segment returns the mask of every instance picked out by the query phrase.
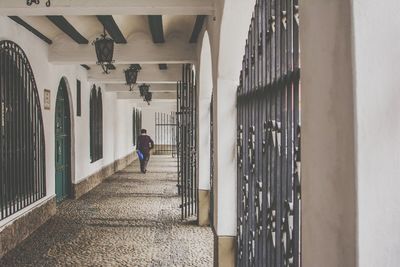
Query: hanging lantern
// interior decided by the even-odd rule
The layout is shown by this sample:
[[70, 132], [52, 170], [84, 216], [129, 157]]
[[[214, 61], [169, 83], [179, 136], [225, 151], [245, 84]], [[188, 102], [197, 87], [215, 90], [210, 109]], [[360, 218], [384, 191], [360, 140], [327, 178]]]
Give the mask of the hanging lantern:
[[124, 70], [125, 75], [126, 83], [130, 88], [130, 91], [134, 90], [133, 89], [133, 87], [136, 83], [138, 74], [141, 69], [140, 65], [138, 64], [133, 64], [126, 70]]
[[139, 87], [140, 95], [141, 97], [145, 97], [148, 92], [149, 92], [149, 89], [150, 85], [146, 84], [141, 84]]
[[[39, 5], [40, 4], [40, 0], [27, 0], [26, 3], [29, 7], [30, 6], [33, 4]], [[46, 2], [46, 6], [49, 7], [50, 7], [51, 3], [50, 0], [49, 0]]]
[[144, 97], [144, 101], [148, 103], [149, 106], [150, 104], [150, 103], [152, 100], [152, 92], [147, 92]]
[[95, 47], [97, 59], [97, 64], [101, 66], [105, 74], [108, 74], [110, 69], [109, 66], [114, 62], [113, 58], [114, 48], [114, 40], [108, 37], [107, 36], [105, 29], [104, 28], [104, 32], [100, 37], [96, 39], [93, 43]]

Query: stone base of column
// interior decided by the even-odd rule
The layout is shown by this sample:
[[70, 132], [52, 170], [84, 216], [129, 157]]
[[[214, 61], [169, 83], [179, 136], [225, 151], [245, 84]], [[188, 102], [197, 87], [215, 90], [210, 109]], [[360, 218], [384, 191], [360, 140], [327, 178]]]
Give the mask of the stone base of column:
[[215, 236], [214, 241], [214, 267], [231, 267], [235, 266], [236, 256], [236, 238], [233, 236]]
[[199, 200], [198, 219], [198, 225], [201, 226], [209, 226], [210, 224], [210, 191], [208, 190], [203, 190], [199, 189]]

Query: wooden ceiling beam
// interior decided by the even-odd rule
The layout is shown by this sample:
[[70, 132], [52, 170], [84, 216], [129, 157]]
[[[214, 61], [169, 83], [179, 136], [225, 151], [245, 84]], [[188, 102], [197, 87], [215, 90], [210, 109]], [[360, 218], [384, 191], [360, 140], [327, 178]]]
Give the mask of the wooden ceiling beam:
[[150, 31], [152, 36], [153, 42], [157, 44], [165, 42], [163, 29], [162, 16], [160, 15], [150, 15], [148, 16], [148, 20]]
[[[174, 84], [170, 83], [164, 84], [160, 83], [154, 84], [150, 84], [150, 91], [155, 92], [176, 92], [177, 88], [176, 83]], [[107, 84], [106, 89], [107, 92], [125, 92], [129, 91], [129, 87], [125, 84]], [[138, 90], [138, 83], [134, 88], [133, 91]]]
[[[139, 64], [171, 64], [194, 63], [196, 62], [196, 45], [183, 40], [172, 40], [162, 45], [153, 44], [151, 40], [138, 39], [124, 44], [115, 44], [114, 57], [114, 65], [123, 64], [129, 65], [134, 63]], [[78, 64], [95, 65], [97, 61], [94, 45], [77, 45], [71, 42], [72, 43], [59, 42], [61, 43], [53, 43], [49, 49], [49, 62], [55, 64]]]
[[26, 1], [6, 0], [0, 0], [0, 15], [11, 16], [35, 16], [58, 15], [68, 16], [81, 15], [102, 15], [106, 14], [121, 15], [213, 15], [215, 9], [213, 0], [134, 0], [136, 1], [128, 0], [60, 0], [52, 1], [50, 7], [46, 7], [44, 3], [36, 6], [27, 6]]
[[168, 68], [167, 64], [159, 64], [159, 69], [162, 70], [167, 70]]
[[[159, 92], [153, 92], [152, 98], [152, 102], [154, 100], [176, 100], [176, 92], [167, 92], [163, 93]], [[136, 90], [137, 91], [129, 92], [118, 92], [117, 94], [117, 98], [120, 99], [133, 99], [142, 100], [143, 102], [143, 97], [141, 97], [139, 92]], [[152, 92], [151, 88], [150, 87], [150, 92]]]
[[116, 23], [114, 19], [111, 15], [98, 15], [97, 17], [113, 40], [118, 44], [126, 44], [127, 42], [126, 38], [123, 35], [121, 31]]
[[[140, 71], [137, 80], [137, 84], [144, 83], [172, 84], [175, 84], [181, 77], [181, 68], [171, 68], [166, 71], [160, 71], [156, 69], [145, 69]], [[88, 80], [92, 82], [102, 83], [109, 84], [125, 84], [126, 82], [124, 74], [122, 69], [117, 68], [117, 71], [111, 71], [110, 74], [106, 75], [103, 74], [94, 68], [88, 72]]]
[[29, 31], [31, 32], [39, 38], [48, 44], [52, 44], [52, 40], [51, 40], [43, 34], [37, 30], [29, 24], [19, 17], [17, 16], [10, 16], [9, 18], [25, 28]]
[[61, 30], [77, 43], [80, 44], [88, 44], [89, 42], [86, 38], [81, 35], [65, 18], [66, 17], [60, 16], [47, 16], [47, 18]]
[[197, 43], [198, 38], [204, 24], [204, 23], [206, 16], [202, 15], [198, 15], [196, 18], [195, 24], [189, 41], [191, 43]]

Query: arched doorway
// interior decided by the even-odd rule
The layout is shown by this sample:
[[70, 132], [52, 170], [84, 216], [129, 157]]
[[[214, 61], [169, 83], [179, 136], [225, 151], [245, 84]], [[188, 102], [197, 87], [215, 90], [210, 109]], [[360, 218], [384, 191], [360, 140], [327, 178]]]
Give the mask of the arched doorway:
[[70, 196], [71, 190], [71, 120], [70, 106], [67, 87], [65, 79], [63, 78], [60, 82], [57, 95], [55, 113], [55, 188], [57, 203]]

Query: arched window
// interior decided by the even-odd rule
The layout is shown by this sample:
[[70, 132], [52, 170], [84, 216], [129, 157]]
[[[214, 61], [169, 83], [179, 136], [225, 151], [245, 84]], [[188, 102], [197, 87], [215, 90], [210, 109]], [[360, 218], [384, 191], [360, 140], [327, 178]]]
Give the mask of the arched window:
[[29, 62], [23, 50], [16, 44], [10, 41], [0, 41], [0, 220], [10, 216], [18, 211], [42, 198], [46, 195], [45, 162], [45, 143], [42, 116], [39, 97], [33, 73]]
[[135, 146], [136, 144], [138, 132], [137, 131], [136, 120], [137, 122], [137, 116], [136, 112], [137, 113], [135, 108], [133, 108], [132, 119], [132, 131], [133, 145]]
[[101, 88], [96, 89], [96, 85], [93, 85], [90, 96], [90, 154], [91, 162], [94, 162], [102, 158], [103, 158], [103, 116], [102, 101], [102, 97]]
[[132, 114], [133, 120], [132, 124], [133, 140], [133, 145], [137, 145], [136, 143], [138, 135], [140, 134], [140, 132], [142, 125], [142, 115], [141, 111], [137, 110], [138, 109], [133, 108], [133, 116]]

